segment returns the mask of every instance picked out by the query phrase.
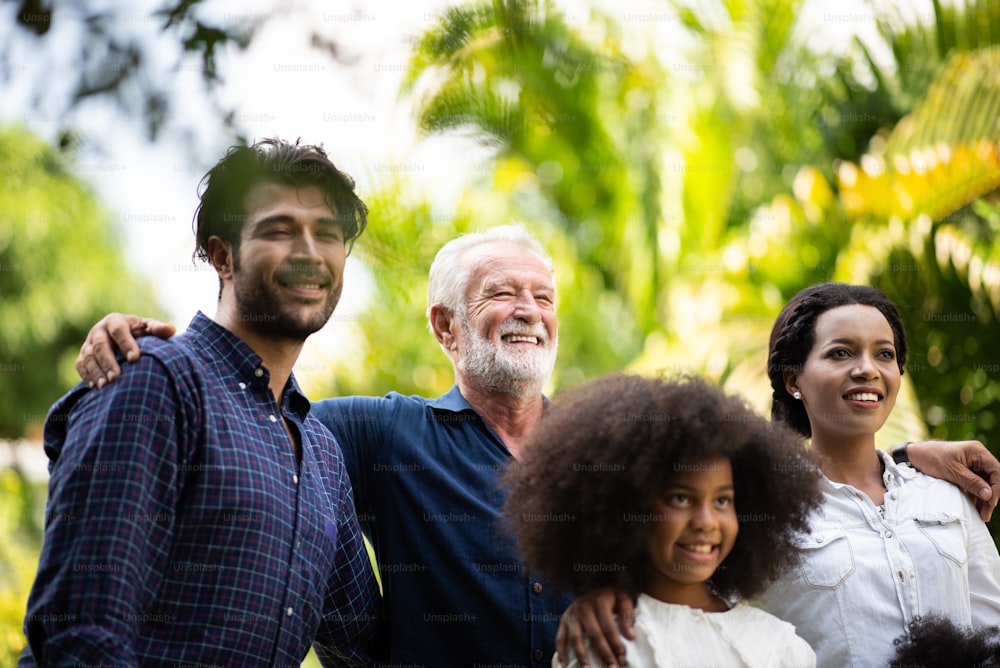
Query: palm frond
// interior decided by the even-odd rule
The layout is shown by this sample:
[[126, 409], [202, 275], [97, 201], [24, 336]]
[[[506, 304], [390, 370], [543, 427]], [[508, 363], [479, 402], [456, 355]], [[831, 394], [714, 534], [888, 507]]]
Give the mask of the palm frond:
[[887, 220], [894, 218], [908, 221], [922, 215], [938, 220], [959, 209], [975, 199], [1000, 187], [1000, 107], [1000, 48], [991, 48], [973, 53], [958, 53], [951, 57], [914, 110], [900, 121], [884, 141], [875, 143], [875, 149], [861, 158], [860, 164], [842, 163], [838, 171], [839, 189], [845, 210], [853, 216]]

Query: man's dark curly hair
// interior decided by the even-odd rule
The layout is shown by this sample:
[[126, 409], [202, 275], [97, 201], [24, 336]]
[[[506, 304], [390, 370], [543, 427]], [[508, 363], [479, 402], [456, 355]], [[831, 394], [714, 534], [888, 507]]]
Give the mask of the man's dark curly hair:
[[809, 514], [821, 505], [818, 469], [796, 434], [759, 416], [745, 402], [694, 376], [669, 380], [629, 375], [614, 375], [596, 379], [559, 395], [529, 439], [520, 462], [506, 472], [509, 495], [505, 511], [528, 567], [546, 576], [554, 587], [578, 593], [609, 585], [634, 596], [643, 591], [654, 504], [677, 474], [712, 458], [728, 458], [732, 464], [739, 531], [733, 550], [709, 581], [716, 594], [729, 600], [753, 597], [797, 562], [796, 538], [808, 529]]
[[824, 313], [839, 306], [854, 305], [871, 306], [879, 310], [887, 320], [893, 333], [898, 367], [902, 375], [906, 359], [906, 338], [901, 319], [893, 302], [883, 293], [875, 287], [838, 283], [822, 283], [803, 289], [789, 301], [777, 317], [770, 336], [767, 368], [772, 390], [772, 419], [777, 422], [784, 422], [805, 437], [812, 436], [809, 419], [802, 401], [794, 399], [788, 392], [785, 385], [785, 372], [801, 370], [815, 342], [816, 321]]
[[896, 652], [889, 664], [890, 668], [954, 668], [959, 666], [978, 667], [1000, 667], [1000, 627], [994, 626], [976, 628], [959, 626], [943, 616], [930, 615], [911, 623], [908, 633], [894, 640]]
[[275, 138], [260, 140], [251, 146], [232, 146], [227, 153], [202, 179], [199, 205], [195, 213], [196, 257], [209, 262], [208, 241], [211, 236], [217, 236], [231, 244], [234, 253], [238, 253], [241, 231], [247, 216], [245, 205], [247, 195], [256, 186], [263, 183], [274, 183], [301, 188], [315, 185], [324, 192], [327, 204], [341, 223], [345, 245], [349, 252], [354, 240], [361, 235], [367, 224], [367, 207], [354, 191], [355, 183], [351, 177], [338, 169], [320, 146], [294, 143]]

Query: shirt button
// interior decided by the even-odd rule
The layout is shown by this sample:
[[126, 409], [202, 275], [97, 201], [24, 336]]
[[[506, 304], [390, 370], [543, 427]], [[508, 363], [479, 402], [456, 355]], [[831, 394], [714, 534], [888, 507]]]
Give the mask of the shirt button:
[[890, 498], [892, 499], [896, 499], [898, 496], [898, 492], [894, 490], [890, 494]]
[[259, 378], [263, 376], [264, 372], [262, 368], [255, 368], [254, 373], [255, 377]]
[[823, 543], [824, 541], [824, 537], [822, 536], [817, 536], [815, 540], [816, 540], [817, 543]]
[[244, 382], [240, 382], [238, 385], [241, 390], [245, 390], [246, 389], [246, 385]]
[[291, 616], [293, 615], [293, 609], [292, 607], [288, 607], [286, 610], [286, 615], [290, 617]]
[[538, 649], [536, 649], [533, 654], [533, 657], [535, 661], [541, 661], [544, 655], [542, 650]]
[[532, 588], [535, 594], [539, 594], [542, 592], [543, 588], [542, 584], [538, 582], [535, 582], [532, 586]]
[[885, 538], [892, 538], [892, 532], [890, 531], [886, 531], [884, 534]]
[[268, 420], [273, 423], [277, 422], [277, 419], [273, 414], [268, 416]]
[[299, 481], [299, 479], [297, 475], [293, 474], [293, 484], [295, 484], [297, 485]]

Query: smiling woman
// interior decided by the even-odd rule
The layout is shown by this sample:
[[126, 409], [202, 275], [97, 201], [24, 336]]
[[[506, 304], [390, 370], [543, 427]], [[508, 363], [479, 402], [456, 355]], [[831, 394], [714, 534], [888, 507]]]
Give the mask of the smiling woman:
[[[766, 591], [759, 601], [765, 609], [793, 624], [816, 651], [819, 665], [886, 665], [893, 652], [892, 639], [904, 633], [911, 622], [936, 610], [962, 624], [986, 625], [1000, 623], [1000, 555], [972, 503], [959, 488], [899, 464], [875, 446], [875, 433], [884, 425], [894, 407], [906, 358], [906, 340], [900, 316], [891, 301], [876, 288], [830, 283], [809, 287], [792, 298], [777, 318], [770, 337], [768, 373], [773, 391], [772, 417], [811, 439], [811, 448], [821, 456], [823, 507], [811, 520], [811, 532], [799, 546], [803, 564]], [[830, 611], [857, 611], [853, 614], [826, 615]]]

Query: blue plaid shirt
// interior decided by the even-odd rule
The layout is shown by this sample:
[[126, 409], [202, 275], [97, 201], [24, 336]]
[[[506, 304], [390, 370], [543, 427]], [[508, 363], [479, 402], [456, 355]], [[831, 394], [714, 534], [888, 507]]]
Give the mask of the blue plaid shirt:
[[513, 458], [502, 441], [474, 410], [456, 386], [448, 393], [435, 399], [391, 393], [384, 397], [347, 397], [314, 402], [313, 413], [331, 430], [341, 445], [355, 494], [359, 519], [372, 539], [380, 565], [385, 601], [388, 666], [467, 668], [492, 666], [541, 668], [550, 665], [560, 618], [571, 599], [525, 568], [512, 533], [505, 529], [502, 512], [506, 497], [499, 478]]
[[[44, 437], [51, 473], [44, 540], [37, 577], [29, 598], [25, 628], [33, 658], [25, 653], [21, 665], [68, 666], [299, 666], [314, 638], [317, 653], [327, 666], [369, 661], [379, 595], [364, 549], [341, 452], [328, 431], [310, 413], [310, 404], [291, 377], [278, 404], [269, 390], [269, 375], [259, 356], [233, 334], [199, 312], [185, 333], [168, 341], [144, 338], [139, 362], [123, 366], [122, 378], [99, 392], [79, 386], [55, 403], [47, 418]], [[302, 457], [300, 467], [282, 421], [283, 415], [301, 435]]]

